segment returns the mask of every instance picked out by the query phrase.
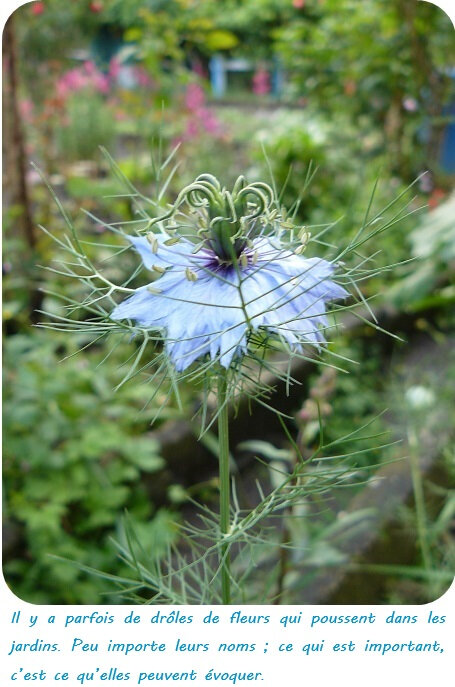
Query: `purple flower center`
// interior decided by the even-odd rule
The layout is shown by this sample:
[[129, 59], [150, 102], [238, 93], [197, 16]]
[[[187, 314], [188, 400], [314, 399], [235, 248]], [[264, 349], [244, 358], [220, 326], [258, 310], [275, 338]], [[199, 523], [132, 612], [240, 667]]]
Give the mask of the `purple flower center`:
[[209, 270], [214, 273], [218, 273], [224, 276], [229, 276], [235, 273], [237, 269], [244, 270], [252, 265], [253, 252], [248, 249], [243, 250], [237, 257], [237, 268], [234, 265], [232, 259], [224, 259], [220, 257], [211, 249], [206, 249], [200, 252], [201, 259], [201, 266]]

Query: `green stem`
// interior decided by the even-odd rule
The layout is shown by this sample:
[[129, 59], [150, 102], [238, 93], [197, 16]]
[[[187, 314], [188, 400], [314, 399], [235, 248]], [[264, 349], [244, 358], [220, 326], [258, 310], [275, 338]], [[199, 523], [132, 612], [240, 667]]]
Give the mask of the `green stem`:
[[419, 464], [418, 441], [415, 430], [412, 426], [408, 431], [408, 442], [410, 449], [410, 464], [415, 506], [417, 527], [419, 546], [424, 567], [427, 572], [432, 571], [432, 558], [430, 548], [428, 542], [428, 536], [426, 512], [425, 501], [422, 478]]
[[[220, 528], [222, 535], [228, 534], [230, 525], [230, 465], [229, 442], [229, 430], [227, 398], [227, 382], [226, 373], [221, 373], [218, 382], [218, 428], [219, 462], [220, 504]], [[221, 574], [222, 596], [223, 604], [230, 605], [230, 571], [229, 548], [228, 543], [221, 546], [220, 562], [221, 566]]]

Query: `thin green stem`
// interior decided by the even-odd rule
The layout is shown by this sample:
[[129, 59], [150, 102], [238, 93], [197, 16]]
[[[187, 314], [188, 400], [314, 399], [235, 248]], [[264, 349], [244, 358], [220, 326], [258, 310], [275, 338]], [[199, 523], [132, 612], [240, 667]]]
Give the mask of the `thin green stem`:
[[[228, 534], [230, 525], [230, 468], [229, 435], [228, 409], [227, 402], [227, 383], [226, 372], [220, 374], [218, 381], [218, 427], [219, 461], [220, 505], [220, 528], [222, 535]], [[221, 572], [222, 598], [223, 604], [230, 605], [230, 571], [229, 548], [229, 544], [222, 544], [220, 558]]]
[[408, 442], [410, 450], [410, 463], [414, 497], [418, 538], [422, 561], [426, 572], [430, 572], [433, 568], [432, 563], [432, 558], [428, 540], [428, 534], [425, 501], [422, 478], [419, 464], [418, 443], [418, 439], [414, 427], [408, 428]]

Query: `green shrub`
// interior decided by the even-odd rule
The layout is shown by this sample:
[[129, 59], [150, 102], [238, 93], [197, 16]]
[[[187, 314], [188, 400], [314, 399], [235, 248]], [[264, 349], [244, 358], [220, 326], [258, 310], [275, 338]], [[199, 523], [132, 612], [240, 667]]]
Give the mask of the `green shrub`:
[[10, 542], [10, 552], [4, 563], [5, 576], [15, 593], [28, 601], [38, 603], [91, 603], [100, 601], [100, 593], [107, 585], [94, 576], [86, 577], [77, 566], [55, 560], [50, 554], [118, 574], [122, 566], [108, 538], [114, 534], [121, 537], [123, 511], [127, 509], [145, 548], [158, 556], [174, 533], [173, 517], [166, 509], [156, 512], [148, 496], [143, 479], [145, 474], [158, 472], [163, 466], [158, 444], [144, 432], [148, 429], [149, 413], [139, 412], [151, 393], [146, 385], [128, 384], [113, 394], [113, 388], [120, 378], [115, 359], [94, 370], [95, 364], [107, 353], [101, 349], [89, 355], [71, 357], [60, 364], [62, 345], [58, 334], [35, 333], [31, 335], [18, 335], [7, 338], [5, 348], [5, 389], [4, 412], [5, 439], [4, 452], [4, 480], [7, 497], [4, 516]]

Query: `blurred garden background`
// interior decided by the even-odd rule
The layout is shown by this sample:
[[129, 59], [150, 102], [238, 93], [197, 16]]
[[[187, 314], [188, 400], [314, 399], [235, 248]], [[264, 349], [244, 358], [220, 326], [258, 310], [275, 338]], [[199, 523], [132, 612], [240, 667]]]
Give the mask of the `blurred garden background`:
[[[217, 503], [216, 439], [209, 434], [197, 443], [198, 388], [183, 389], [183, 408], [158, 393], [151, 402], [151, 381], [139, 377], [115, 390], [135, 342], [94, 341], [86, 334], [68, 334], [34, 326], [63, 311], [58, 294], [74, 298], [77, 285], [40, 266], [55, 266], [56, 246], [39, 225], [58, 238], [63, 230], [62, 215], [32, 162], [43, 171], [83, 238], [96, 244], [96, 260], [106, 260], [115, 237], [102, 223], [135, 220], [134, 197], [124, 195], [119, 179], [125, 175], [143, 195], [154, 197], [160, 164], [178, 144], [162, 205], [175, 199], [177, 190], [204, 171], [217, 175], [227, 187], [240, 175], [275, 183], [288, 207], [298, 200], [298, 221], [332, 245], [354, 235], [368, 210], [374, 215], [400, 195], [410, 214], [374, 239], [368, 249], [377, 266], [396, 265], [361, 286], [378, 321], [375, 329], [351, 315], [330, 346], [334, 353], [355, 360], [340, 371], [308, 364], [295, 372], [301, 382], [288, 396], [277, 381], [273, 403], [292, 417], [286, 425], [305, 456], [320, 441], [319, 411], [323, 418], [325, 437], [334, 440], [368, 426], [354, 447], [346, 442], [348, 488], [307, 499], [286, 535], [297, 547], [285, 555], [259, 554], [256, 585], [270, 585], [284, 603], [422, 603], [435, 599], [450, 586], [455, 569], [454, 394], [455, 136], [455, 40], [450, 18], [432, 4], [410, 0], [126, 0], [46, 0], [25, 4], [10, 17], [3, 34], [4, 190], [3, 269], [4, 291], [4, 344], [3, 573], [14, 594], [33, 603], [80, 604], [122, 602], [112, 581], [86, 572], [83, 565], [125, 578], [131, 574], [113, 542], [126, 543], [125, 512], [145, 557], [159, 559], [179, 537], [178, 524], [196, 517], [189, 498], [212, 505]], [[260, 405], [251, 412], [244, 406], [232, 423], [232, 445], [239, 476], [239, 498], [250, 505], [256, 478], [266, 486], [273, 480], [269, 463], [293, 464], [293, 450], [277, 419]], [[128, 251], [121, 270], [133, 272], [138, 260]], [[106, 148], [119, 166], [113, 170], [99, 146]], [[152, 428], [151, 420], [162, 403], [163, 409]]]

